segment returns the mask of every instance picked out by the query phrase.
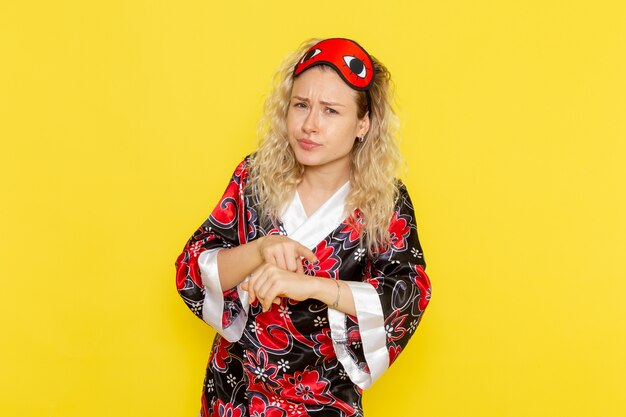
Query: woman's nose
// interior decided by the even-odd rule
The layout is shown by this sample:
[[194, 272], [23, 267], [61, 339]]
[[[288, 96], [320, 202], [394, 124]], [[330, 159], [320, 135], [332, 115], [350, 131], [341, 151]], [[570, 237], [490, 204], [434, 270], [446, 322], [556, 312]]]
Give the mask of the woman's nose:
[[304, 121], [302, 127], [303, 131], [307, 132], [317, 131], [318, 127], [317, 112], [315, 109], [311, 108], [308, 113], [307, 116]]

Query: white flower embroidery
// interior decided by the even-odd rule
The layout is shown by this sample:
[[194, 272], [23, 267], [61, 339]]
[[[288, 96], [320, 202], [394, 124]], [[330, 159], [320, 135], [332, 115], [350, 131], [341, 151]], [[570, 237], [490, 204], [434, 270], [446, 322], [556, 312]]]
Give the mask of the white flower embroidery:
[[314, 320], [315, 326], [317, 327], [321, 327], [326, 324], [326, 320], [327, 321], [325, 317], [317, 316]]
[[275, 406], [279, 406], [282, 407], [284, 403], [284, 399], [283, 398], [276, 395], [275, 395], [271, 397], [271, 405]]
[[284, 372], [285, 372], [289, 369], [290, 369], [289, 363], [290, 362], [283, 359], [280, 359], [277, 364], [278, 368]]
[[227, 377], [227, 381], [231, 387], [234, 387], [236, 384], [236, 379], [232, 374], [228, 374]]
[[387, 337], [391, 337], [393, 335], [394, 327], [391, 325], [386, 325], [385, 328], [385, 330]]
[[341, 380], [345, 380], [347, 378], [347, 374], [344, 369], [340, 369], [339, 374]]
[[270, 377], [266, 374], [266, 370], [262, 368], [258, 367], [254, 367], [254, 374], [255, 374], [257, 378], [262, 379], [260, 380], [264, 382]]
[[304, 411], [303, 407], [299, 404], [289, 404], [288, 408], [288, 412], [291, 414], [299, 413], [303, 413]]
[[189, 250], [191, 253], [193, 257], [197, 257], [199, 252], [201, 248], [201, 242], [199, 241], [197, 241], [190, 246]]
[[280, 317], [288, 317], [291, 313], [291, 312], [287, 306], [285, 306], [281, 305], [279, 308], [279, 313]]
[[365, 248], [359, 248], [355, 251], [354, 256], [355, 260], [357, 261], [361, 261], [365, 253]]
[[256, 334], [260, 334], [262, 332], [262, 328], [255, 322], [253, 324], [252, 322], [249, 326], [252, 331], [258, 333]]
[[214, 387], [214, 381], [213, 379], [209, 379], [207, 382], [207, 391], [213, 391]]
[[419, 251], [415, 248], [411, 248], [411, 253], [412, 253], [414, 257], [422, 258], [423, 257], [423, 253]]
[[408, 330], [412, 333], [416, 330], [417, 324], [417, 320], [413, 320], [410, 324], [410, 329]]
[[190, 306], [193, 313], [198, 314], [201, 310], [202, 306], [202, 302], [198, 301], [200, 302], [192, 302]]

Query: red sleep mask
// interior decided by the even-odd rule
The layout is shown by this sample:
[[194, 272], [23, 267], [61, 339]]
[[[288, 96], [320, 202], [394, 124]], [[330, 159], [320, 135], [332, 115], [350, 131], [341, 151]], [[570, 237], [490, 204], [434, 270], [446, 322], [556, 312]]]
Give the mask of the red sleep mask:
[[343, 38], [330, 38], [319, 42], [311, 47], [297, 63], [294, 70], [294, 77], [297, 76], [307, 69], [316, 65], [325, 64], [332, 66], [349, 86], [357, 90], [368, 90], [372, 85], [374, 78], [374, 67], [371, 59], [368, 53], [359, 45], [355, 42], [351, 40]]

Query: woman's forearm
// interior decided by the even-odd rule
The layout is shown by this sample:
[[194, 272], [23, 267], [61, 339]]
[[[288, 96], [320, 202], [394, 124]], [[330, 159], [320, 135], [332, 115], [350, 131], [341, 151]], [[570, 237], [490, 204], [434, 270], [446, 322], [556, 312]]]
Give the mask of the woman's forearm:
[[217, 255], [217, 263], [220, 282], [223, 291], [231, 289], [235, 287], [243, 281], [250, 273], [264, 262], [259, 247], [264, 236], [248, 243], [227, 249], [220, 250]]
[[[323, 302], [331, 308], [333, 308], [346, 314], [356, 316], [356, 309], [352, 293], [348, 285], [344, 281], [324, 278], [316, 278], [311, 297]], [[337, 301], [337, 307], [332, 307], [336, 301]]]
[[[231, 289], [240, 284], [249, 274], [262, 265], [265, 261], [261, 253], [261, 249], [265, 236], [245, 244], [220, 250], [217, 255], [217, 264], [220, 283], [223, 291]], [[356, 315], [356, 310], [352, 293], [348, 285], [344, 281], [324, 278], [310, 277], [313, 278], [310, 297], [318, 300], [330, 306], [337, 302], [337, 306], [333, 308], [346, 314], [352, 315]]]

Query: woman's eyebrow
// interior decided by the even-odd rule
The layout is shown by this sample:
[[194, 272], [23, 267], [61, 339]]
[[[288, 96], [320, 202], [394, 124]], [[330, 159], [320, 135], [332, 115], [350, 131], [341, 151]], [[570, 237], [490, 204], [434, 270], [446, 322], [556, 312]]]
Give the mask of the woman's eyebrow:
[[[334, 106], [340, 106], [344, 107], [346, 106], [340, 103], [339, 103], [324, 101], [319, 101], [320, 104]], [[309, 103], [311, 101], [307, 98], [298, 96], [294, 96], [291, 98], [297, 99], [301, 101]]]

